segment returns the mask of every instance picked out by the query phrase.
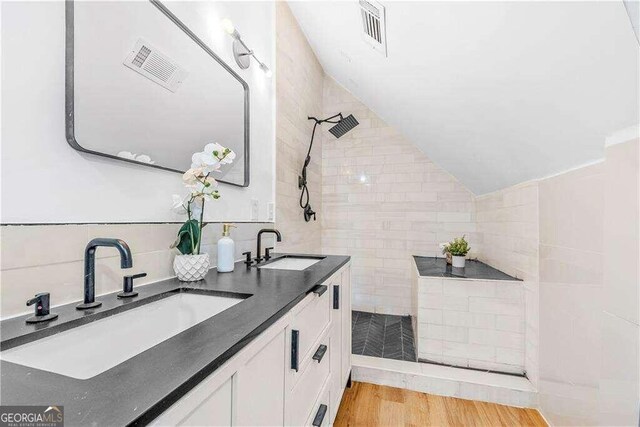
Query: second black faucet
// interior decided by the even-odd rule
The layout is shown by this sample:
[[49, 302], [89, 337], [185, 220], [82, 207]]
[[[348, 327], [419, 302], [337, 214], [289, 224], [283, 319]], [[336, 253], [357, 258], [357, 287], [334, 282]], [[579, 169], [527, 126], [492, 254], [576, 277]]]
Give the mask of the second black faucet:
[[[272, 233], [276, 235], [276, 239], [278, 243], [282, 241], [282, 237], [280, 232], [276, 229], [262, 229], [258, 232], [257, 239], [257, 255], [255, 259], [256, 263], [260, 263], [263, 259], [261, 253], [261, 240], [262, 234], [267, 233]], [[268, 260], [270, 257], [268, 253], [267, 254], [266, 259]]]

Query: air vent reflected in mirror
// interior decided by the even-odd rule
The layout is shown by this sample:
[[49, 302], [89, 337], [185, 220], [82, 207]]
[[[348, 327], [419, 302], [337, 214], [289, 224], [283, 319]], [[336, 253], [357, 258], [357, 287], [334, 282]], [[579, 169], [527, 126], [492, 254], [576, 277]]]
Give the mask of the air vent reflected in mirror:
[[129, 68], [144, 76], [172, 92], [176, 92], [179, 87], [188, 75], [187, 71], [182, 68], [174, 61], [160, 52], [154, 47], [142, 39], [138, 39], [134, 47], [128, 54], [123, 64]]

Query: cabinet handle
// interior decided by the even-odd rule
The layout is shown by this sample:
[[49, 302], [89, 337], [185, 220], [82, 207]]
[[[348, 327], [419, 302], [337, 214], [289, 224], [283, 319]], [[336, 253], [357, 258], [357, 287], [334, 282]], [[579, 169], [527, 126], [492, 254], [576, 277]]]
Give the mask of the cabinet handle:
[[298, 372], [299, 366], [298, 355], [299, 357], [299, 330], [292, 330], [291, 343], [291, 368], [297, 372]]
[[316, 414], [312, 423], [312, 426], [317, 427], [321, 426], [327, 410], [328, 409], [327, 405], [323, 404], [321, 404]]
[[314, 354], [312, 358], [313, 360], [317, 360], [319, 364], [320, 363], [326, 353], [327, 347], [326, 345], [320, 345]]
[[338, 285], [333, 285], [333, 309], [339, 310], [339, 300], [340, 286]]
[[325, 285], [318, 285], [313, 289], [313, 293], [317, 294], [319, 296], [323, 295], [327, 290], [327, 286]]

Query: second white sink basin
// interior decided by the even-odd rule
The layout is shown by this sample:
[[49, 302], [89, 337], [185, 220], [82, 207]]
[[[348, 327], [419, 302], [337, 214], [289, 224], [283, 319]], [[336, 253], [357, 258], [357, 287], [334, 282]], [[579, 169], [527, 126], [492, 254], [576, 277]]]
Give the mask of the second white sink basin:
[[0, 352], [0, 359], [19, 364], [80, 379], [88, 379], [109, 369], [211, 317], [241, 302], [243, 298], [217, 296], [198, 293], [190, 293], [182, 292], [84, 325], [26, 344]]
[[288, 256], [276, 260], [258, 268], [265, 269], [271, 269], [294, 270], [303, 270], [313, 265], [322, 260], [322, 258], [300, 257], [292, 257]]

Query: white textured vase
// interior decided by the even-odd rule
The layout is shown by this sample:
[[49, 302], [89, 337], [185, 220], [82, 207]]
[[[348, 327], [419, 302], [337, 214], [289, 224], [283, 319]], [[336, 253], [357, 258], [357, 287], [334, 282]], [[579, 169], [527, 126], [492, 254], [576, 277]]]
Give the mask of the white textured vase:
[[458, 268], [464, 268], [465, 266], [465, 261], [466, 257], [464, 256], [452, 256], [452, 266]]
[[210, 260], [208, 252], [203, 254], [195, 255], [176, 255], [173, 264], [174, 271], [177, 277], [181, 281], [190, 282], [203, 280], [209, 270], [210, 264]]

